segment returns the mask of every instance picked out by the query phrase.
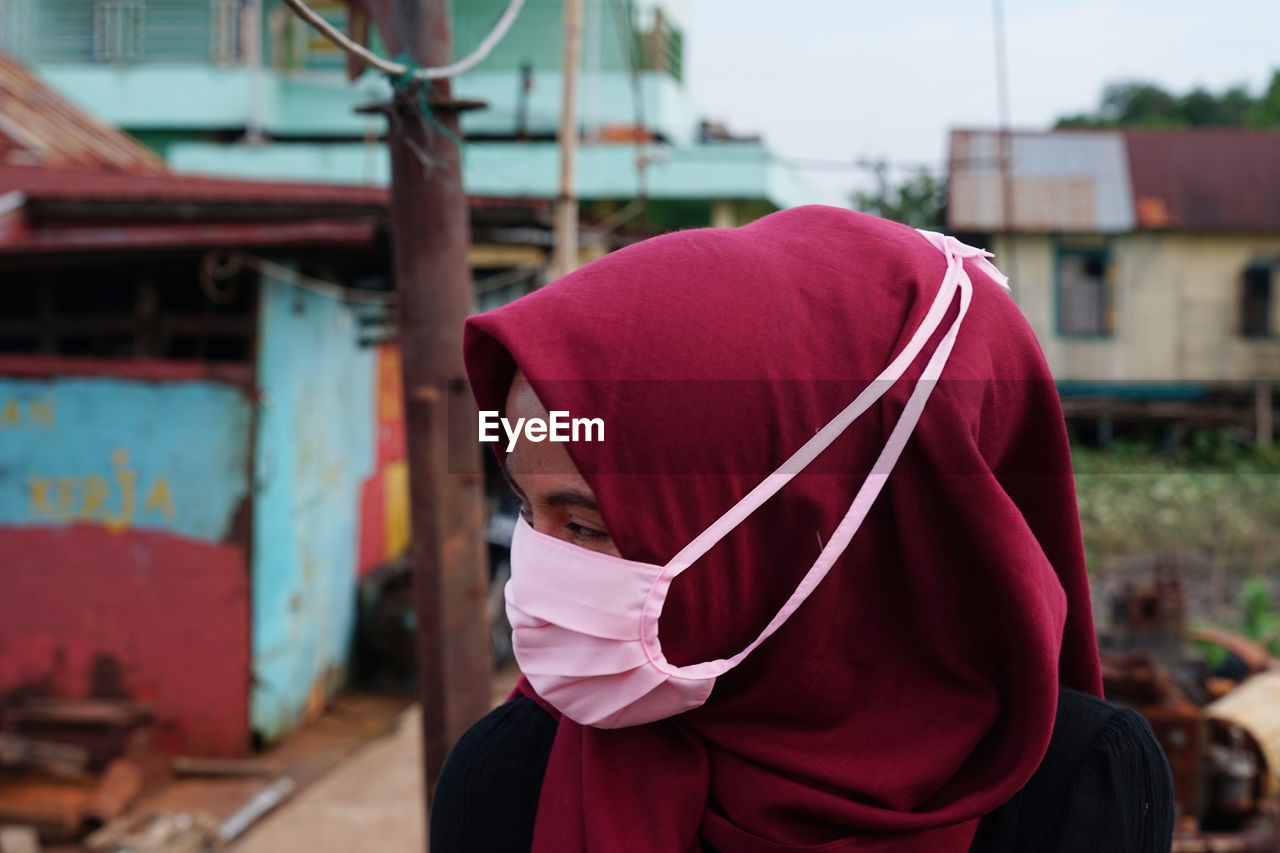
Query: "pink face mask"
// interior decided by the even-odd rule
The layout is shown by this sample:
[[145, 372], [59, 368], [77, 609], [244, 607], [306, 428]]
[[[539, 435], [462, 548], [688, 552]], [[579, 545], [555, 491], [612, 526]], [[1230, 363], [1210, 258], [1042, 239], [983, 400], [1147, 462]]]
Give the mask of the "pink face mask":
[[[853, 538], [903, 450], [946, 363], [972, 298], [972, 285], [962, 261], [974, 257], [989, 276], [1007, 287], [1007, 280], [986, 260], [991, 254], [935, 232], [919, 232], [947, 257], [947, 271], [929, 311], [905, 348], [860, 395], [782, 465], [663, 566], [627, 560], [586, 549], [535, 531], [523, 519], [517, 523], [511, 550], [512, 576], [506, 587], [507, 614], [513, 630], [514, 651], [521, 670], [539, 695], [576, 723], [603, 728], [617, 728], [657, 721], [697, 708], [707, 701], [718, 676], [733, 668], [782, 626], [820, 583]], [[730, 658], [677, 667], [666, 660], [658, 635], [658, 624], [671, 582], [804, 469], [900, 378], [938, 327], [959, 290], [959, 312], [931, 357], [878, 459], [831, 538], [786, 603], [748, 646]]]

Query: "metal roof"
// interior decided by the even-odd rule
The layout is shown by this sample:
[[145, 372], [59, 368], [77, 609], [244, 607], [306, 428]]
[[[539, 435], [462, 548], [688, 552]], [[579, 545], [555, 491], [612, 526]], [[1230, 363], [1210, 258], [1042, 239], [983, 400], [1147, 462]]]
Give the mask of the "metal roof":
[[[385, 216], [390, 195], [386, 188], [292, 182], [245, 180], [171, 174], [150, 175], [0, 164], [0, 254], [178, 245], [371, 244]], [[469, 196], [473, 227], [498, 228], [520, 226], [544, 227], [551, 205], [542, 199]]]
[[0, 52], [0, 165], [38, 165], [113, 170], [142, 174], [156, 174], [165, 172], [163, 161], [149, 149], [127, 135], [97, 120], [62, 96], [5, 53]]
[[386, 188], [292, 182], [245, 180], [164, 173], [145, 175], [77, 169], [30, 166], [0, 165], [0, 194], [18, 191], [31, 201], [103, 203], [107, 202], [154, 203], [227, 204], [278, 207], [294, 205], [384, 209], [389, 197]]
[[1002, 135], [999, 131], [956, 130], [951, 133], [950, 175], [948, 220], [951, 229], [981, 231], [999, 230], [1117, 232], [1132, 230], [1135, 220], [1123, 138], [1113, 131], [1078, 131], [1058, 133], [1010, 132], [1011, 157], [1007, 166], [1011, 186], [1007, 195], [1003, 184]]
[[123, 224], [93, 223], [68, 225], [62, 224], [49, 227], [0, 229], [0, 259], [10, 255], [65, 254], [74, 252], [148, 250], [163, 248], [314, 246], [368, 248], [374, 244], [377, 225], [370, 219], [350, 219], [290, 220], [270, 222], [235, 222], [127, 223]]
[[[1041, 231], [1117, 233], [1141, 229], [1280, 231], [1280, 132], [1252, 130], [1169, 130], [1155, 131], [1066, 129], [1040, 132], [1012, 131], [1008, 134], [1011, 155], [1007, 164], [1001, 160], [1003, 133], [992, 130], [956, 130], [951, 133], [949, 227], [961, 231]], [[1002, 177], [1008, 172], [1008, 194]]]
[[[131, 137], [98, 121], [56, 93], [25, 68], [0, 52], [0, 254], [170, 246], [308, 244], [371, 245], [389, 206], [389, 193], [386, 187], [276, 180], [250, 180], [172, 173], [158, 157]], [[486, 223], [521, 222], [544, 213], [545, 201], [471, 196], [472, 217]]]
[[1140, 227], [1186, 230], [1241, 230], [1280, 231], [1280, 132], [1257, 130], [1199, 130], [1191, 131], [1125, 131], [1136, 208]]

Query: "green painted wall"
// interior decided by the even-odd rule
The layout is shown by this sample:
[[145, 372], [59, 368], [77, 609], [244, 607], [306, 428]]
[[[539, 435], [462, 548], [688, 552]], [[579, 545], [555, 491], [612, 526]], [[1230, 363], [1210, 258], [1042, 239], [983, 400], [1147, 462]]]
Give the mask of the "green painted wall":
[[80, 62], [92, 60], [92, 7], [90, 3], [71, 0], [45, 0], [39, 3], [23, 3], [28, 31], [25, 47], [20, 54], [25, 61], [35, 63], [60, 62]]
[[[246, 0], [66, 0], [5, 0], [0, 6], [4, 36], [3, 45], [27, 62], [38, 66], [90, 63], [123, 66], [153, 64], [211, 65], [220, 64], [243, 65], [240, 56], [218, 58], [215, 52], [217, 22], [224, 22], [221, 38], [229, 45], [239, 45], [238, 15]], [[281, 70], [340, 70], [346, 66], [343, 55], [299, 20], [278, 0], [264, 0], [261, 42], [264, 66]], [[336, 27], [346, 28], [346, 5], [335, 0], [315, 0], [315, 8]], [[102, 57], [102, 46], [122, 39], [129, 45], [131, 55], [110, 59]], [[127, 35], [121, 32], [122, 26], [131, 28]]]
[[[508, 35], [478, 69], [484, 71], [516, 71], [526, 59], [531, 62], [535, 70], [558, 70], [562, 64], [563, 38], [563, 0], [528, 0]], [[629, 25], [624, 36], [620, 33], [615, 8], [625, 8], [624, 17], [630, 10], [632, 0], [585, 0], [582, 67], [612, 72], [629, 69], [623, 38], [631, 38]], [[470, 52], [492, 29], [494, 24], [508, 4], [508, 0], [469, 0], [454, 4], [455, 29], [454, 33], [455, 55], [462, 56]]]
[[[631, 0], [585, 0], [581, 68], [590, 71], [629, 71], [633, 52], [640, 70], [661, 69], [680, 79], [683, 65], [683, 35], [678, 15], [659, 8], [664, 4]], [[511, 32], [479, 68], [485, 71], [514, 71], [527, 59], [536, 69], [559, 69], [562, 64], [563, 34], [563, 0], [528, 0]], [[470, 51], [491, 30], [508, 0], [469, 0], [464, 3], [455, 3], [455, 51], [460, 56]], [[655, 40], [647, 36], [660, 18], [670, 38]]]
[[[214, 26], [238, 0], [102, 0], [115, 8], [142, 8], [141, 60], [95, 62], [95, 0], [0, 0], [5, 23], [20, 19], [20, 28], [0, 27], [7, 42], [13, 32], [30, 31], [23, 41], [38, 72], [52, 85], [98, 117], [140, 137], [175, 168], [234, 176], [386, 184], [386, 151], [375, 142], [385, 128], [380, 118], [356, 114], [355, 108], [387, 99], [389, 83], [373, 72], [350, 84], [343, 72], [343, 57], [301, 22], [278, 0], [263, 0], [263, 70], [215, 61]], [[678, 34], [680, 17], [673, 0], [586, 0], [582, 78], [579, 87], [580, 126], [589, 140], [597, 128], [641, 120], [667, 144], [658, 146], [649, 173], [650, 196], [670, 200], [751, 199], [781, 207], [811, 200], [813, 193], [758, 146], [700, 145], [698, 135], [699, 113], [677, 75], [661, 70], [639, 73], [640, 107], [636, 105], [629, 65], [629, 33], [619, 33], [619, 17], [648, 32], [661, 17], [671, 34]], [[560, 61], [562, 0], [528, 0], [514, 26], [484, 64], [455, 81], [455, 95], [485, 102], [488, 108], [464, 114], [464, 130], [476, 138], [514, 135], [521, 100], [519, 67], [527, 59], [533, 63], [533, 89], [527, 103], [528, 130], [539, 142], [473, 142], [466, 147], [467, 187], [479, 194], [555, 197], [559, 155], [548, 141], [557, 131], [561, 89]], [[587, 146], [578, 175], [583, 199], [634, 198], [636, 145]], [[491, 29], [509, 0], [455, 0], [455, 48], [458, 56], [468, 54]], [[259, 127], [273, 142], [253, 149], [224, 142], [249, 127]], [[340, 0], [311, 0], [314, 7], [337, 25], [345, 24], [345, 7]], [[689, 211], [673, 209], [675, 223], [687, 220]], [[331, 141], [300, 144], [297, 137]]]
[[[763, 147], [754, 143], [726, 143], [686, 147], [660, 146], [647, 172], [648, 191], [654, 199], [718, 199], [763, 200], [776, 207], [787, 207], [819, 200], [791, 169], [774, 161]], [[176, 170], [233, 176], [310, 181], [329, 181], [386, 185], [390, 178], [386, 149], [381, 143], [299, 143], [252, 146], [192, 142], [173, 145], [168, 160]], [[463, 157], [464, 182], [469, 193], [489, 196], [554, 198], [558, 190], [559, 151], [554, 143], [468, 142]], [[635, 148], [630, 145], [585, 145], [580, 148], [577, 172], [579, 193], [582, 199], [628, 199], [636, 196]]]
[[[254, 112], [266, 133], [279, 136], [330, 136], [357, 139], [379, 132], [380, 120], [355, 113], [357, 107], [388, 98], [389, 86], [375, 74], [367, 74], [354, 84], [333, 72], [260, 73], [255, 90], [253, 73], [242, 67], [213, 67], [206, 65], [151, 65], [53, 64], [39, 68], [44, 79], [97, 117], [133, 133], [166, 130], [201, 131], [244, 127]], [[473, 72], [456, 82], [456, 95], [483, 101], [488, 108], [463, 114], [464, 128], [470, 134], [513, 134], [516, 123], [518, 77], [516, 72]], [[699, 115], [682, 87], [668, 75], [645, 71], [640, 80], [645, 124], [676, 145], [695, 143]], [[586, 131], [604, 124], [634, 122], [635, 110], [629, 75], [616, 72], [594, 76], [583, 81], [580, 99], [580, 121]], [[536, 72], [528, 106], [528, 127], [531, 134], [554, 134], [558, 125], [561, 79], [558, 71]]]

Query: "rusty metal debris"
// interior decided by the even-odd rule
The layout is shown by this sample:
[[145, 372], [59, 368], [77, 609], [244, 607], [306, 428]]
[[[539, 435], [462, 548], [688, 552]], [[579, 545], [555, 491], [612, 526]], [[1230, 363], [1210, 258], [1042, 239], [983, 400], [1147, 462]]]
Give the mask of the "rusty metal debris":
[[151, 724], [153, 715], [149, 708], [128, 701], [106, 700], [71, 700], [41, 697], [27, 699], [20, 703], [0, 710], [0, 731], [34, 740], [78, 746], [89, 752], [88, 769], [93, 772], [101, 771], [115, 757], [124, 753], [134, 731]]
[[1242, 635], [1237, 632], [1215, 626], [1203, 626], [1190, 629], [1189, 634], [1191, 639], [1219, 645], [1238, 658], [1248, 667], [1250, 673], [1258, 673], [1273, 669], [1280, 668], [1280, 662], [1271, 656], [1263, 645]]
[[103, 827], [85, 840], [85, 847], [93, 853], [204, 853], [222, 849], [238, 838], [254, 824], [287, 800], [296, 789], [296, 782], [288, 776], [281, 776], [260, 788], [232, 814], [220, 822], [209, 814], [185, 812], [137, 814], [126, 815]]
[[235, 759], [181, 756], [175, 756], [169, 761], [173, 772], [176, 776], [227, 777], [263, 776], [272, 777], [281, 775], [283, 769], [277, 762], [254, 759]]
[[[1170, 761], [1178, 815], [1173, 853], [1272, 853], [1280, 848], [1280, 683], [1280, 668], [1261, 646], [1233, 632], [1213, 627], [1186, 631], [1183, 587], [1171, 566], [1163, 566], [1154, 582], [1129, 582], [1110, 602], [1111, 628], [1099, 635], [1106, 698], [1137, 709], [1147, 720]], [[1187, 640], [1206, 640], [1227, 649], [1230, 665], [1214, 671]]]
[[293, 793], [296, 787], [294, 780], [286, 776], [278, 779], [258, 791], [239, 809], [224, 821], [219, 828], [219, 839], [225, 843], [230, 843], [244, 833], [248, 828], [288, 799]]
[[143, 790], [143, 771], [136, 763], [124, 758], [119, 758], [110, 763], [99, 779], [96, 786], [86, 801], [84, 808], [85, 820], [92, 826], [101, 826], [123, 814]]
[[100, 776], [75, 779], [58, 778], [38, 772], [8, 773], [0, 778], [0, 823], [24, 824], [36, 828], [42, 839], [52, 842], [70, 841], [122, 814], [142, 790], [142, 773], [138, 766], [127, 759], [121, 758], [112, 762]]
[[155, 776], [154, 746], [149, 735], [151, 712], [145, 707], [122, 701], [88, 700], [79, 701], [26, 697], [0, 709], [0, 822], [30, 826], [47, 842], [70, 842], [122, 815]]
[[156, 815], [152, 814], [127, 816], [100, 829], [85, 840], [86, 849], [95, 853], [205, 853], [219, 846], [217, 821], [207, 815], [182, 813]]
[[40, 741], [0, 732], [0, 768], [18, 768], [39, 770], [60, 778], [77, 778], [86, 771], [90, 757], [89, 751], [83, 747], [51, 741]]

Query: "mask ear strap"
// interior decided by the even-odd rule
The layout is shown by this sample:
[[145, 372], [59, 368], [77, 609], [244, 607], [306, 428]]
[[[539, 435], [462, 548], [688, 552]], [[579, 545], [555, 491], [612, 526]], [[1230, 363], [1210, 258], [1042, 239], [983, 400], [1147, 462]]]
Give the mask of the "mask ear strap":
[[[883, 487], [922, 414], [925, 405], [947, 361], [972, 298], [972, 284], [963, 267], [963, 258], [976, 256], [981, 252], [942, 235], [935, 235], [945, 241], [940, 247], [948, 259], [948, 270], [926, 317], [899, 356], [844, 410], [771, 475], [678, 554], [655, 581], [642, 610], [642, 641], [651, 661], [668, 674], [691, 678], [716, 677], [734, 666], [777, 630], [814, 590], [847, 547]], [[959, 288], [960, 311], [928, 362], [873, 468], [826, 546], [791, 596], [757, 638], [734, 657], [676, 668], [666, 661], [657, 638], [657, 625], [671, 581], [801, 471], [899, 378], [936, 329]]]
[[893, 386], [920, 352], [939, 326], [954, 297], [954, 291], [963, 276], [967, 281], [962, 262], [963, 257], [982, 257], [990, 254], [935, 232], [919, 231], [922, 235], [941, 250], [948, 259], [947, 271], [929, 310], [907, 345], [857, 397], [771, 474], [681, 550], [666, 566], [673, 578], [695, 562], [809, 465], [861, 415]]

